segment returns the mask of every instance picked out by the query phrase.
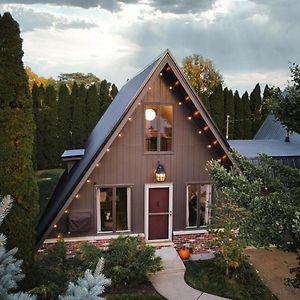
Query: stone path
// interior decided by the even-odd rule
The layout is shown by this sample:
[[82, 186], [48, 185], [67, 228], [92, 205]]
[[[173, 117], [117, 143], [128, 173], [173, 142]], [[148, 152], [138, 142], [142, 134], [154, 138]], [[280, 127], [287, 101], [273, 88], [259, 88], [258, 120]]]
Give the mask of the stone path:
[[179, 257], [174, 247], [166, 247], [156, 250], [156, 255], [162, 257], [163, 270], [151, 276], [150, 280], [152, 284], [159, 294], [169, 300], [218, 300], [225, 299], [218, 296], [213, 295], [202, 292], [191, 287], [187, 285], [184, 279], [185, 267], [182, 261]]

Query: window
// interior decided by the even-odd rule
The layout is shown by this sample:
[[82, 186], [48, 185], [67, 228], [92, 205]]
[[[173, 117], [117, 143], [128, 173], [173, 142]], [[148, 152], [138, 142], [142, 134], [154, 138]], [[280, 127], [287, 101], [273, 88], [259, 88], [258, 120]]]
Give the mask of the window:
[[98, 193], [99, 193], [97, 206], [98, 214], [98, 232], [108, 232], [125, 231], [130, 230], [130, 203], [131, 187], [104, 187], [98, 189]]
[[187, 223], [186, 221], [187, 227], [194, 227], [198, 228], [199, 227], [208, 225], [210, 222], [210, 210], [211, 198], [212, 184], [187, 184]]
[[172, 151], [173, 123], [173, 107], [170, 105], [146, 105], [145, 108], [145, 151], [149, 152], [166, 151], [164, 152]]

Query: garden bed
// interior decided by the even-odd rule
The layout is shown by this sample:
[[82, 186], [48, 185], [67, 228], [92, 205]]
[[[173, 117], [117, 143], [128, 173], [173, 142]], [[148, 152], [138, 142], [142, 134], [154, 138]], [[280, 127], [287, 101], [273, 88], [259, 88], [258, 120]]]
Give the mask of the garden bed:
[[277, 299], [264, 284], [253, 267], [248, 262], [244, 262], [239, 268], [234, 271], [232, 271], [228, 277], [225, 274], [215, 263], [214, 259], [211, 260], [185, 261], [186, 270], [185, 279], [188, 284], [194, 288], [204, 292], [235, 300], [259, 300], [263, 299], [266, 300], [273, 300]]

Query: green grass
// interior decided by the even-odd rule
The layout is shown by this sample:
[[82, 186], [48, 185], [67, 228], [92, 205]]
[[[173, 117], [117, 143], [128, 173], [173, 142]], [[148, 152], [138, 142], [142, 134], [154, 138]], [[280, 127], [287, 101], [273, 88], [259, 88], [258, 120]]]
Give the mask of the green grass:
[[46, 170], [40, 170], [36, 172], [36, 176], [39, 189], [40, 211], [40, 215], [41, 215], [46, 207], [57, 184], [60, 178], [64, 171], [64, 169], [48, 169]]
[[277, 299], [265, 285], [264, 285], [253, 266], [248, 263], [244, 263], [231, 277], [226, 277], [224, 273], [214, 262], [214, 260], [206, 260], [202, 261], [185, 261], [186, 271], [185, 278], [187, 283], [191, 286], [201, 291], [236, 300], [273, 300]]

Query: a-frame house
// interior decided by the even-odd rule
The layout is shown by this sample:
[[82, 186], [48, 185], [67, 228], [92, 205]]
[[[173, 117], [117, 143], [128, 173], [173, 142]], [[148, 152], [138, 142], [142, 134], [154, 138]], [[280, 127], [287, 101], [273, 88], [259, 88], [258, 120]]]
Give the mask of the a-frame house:
[[121, 234], [138, 235], [147, 242], [174, 243], [178, 245], [182, 242], [191, 239], [203, 240], [207, 234], [205, 229], [210, 220], [210, 204], [213, 200], [212, 182], [206, 169], [207, 160], [217, 159], [226, 167], [230, 167], [232, 163], [230, 148], [200, 100], [184, 76], [169, 50], [166, 51], [124, 85], [90, 135], [83, 149], [65, 151], [62, 157], [67, 163], [67, 169], [61, 178], [50, 201], [41, 218], [37, 227], [37, 247], [50, 245], [55, 242], [58, 235], [63, 237], [72, 250], [81, 241], [90, 241], [100, 246], [107, 245], [111, 239]]

